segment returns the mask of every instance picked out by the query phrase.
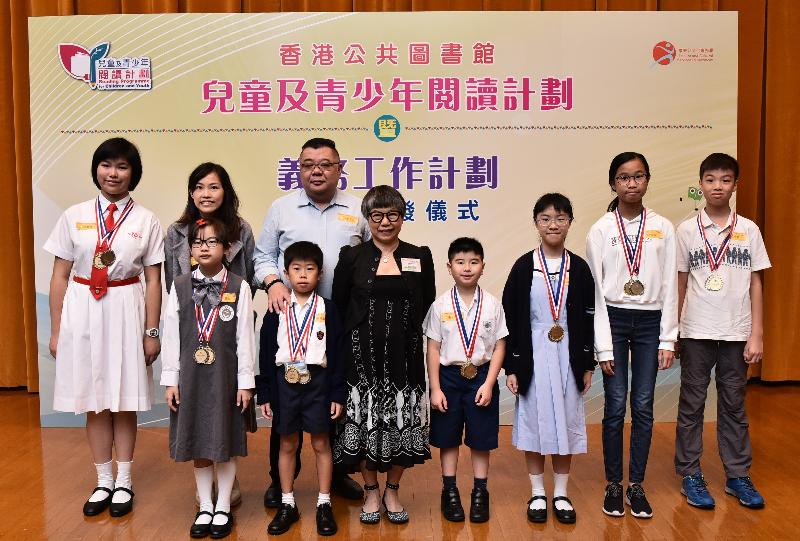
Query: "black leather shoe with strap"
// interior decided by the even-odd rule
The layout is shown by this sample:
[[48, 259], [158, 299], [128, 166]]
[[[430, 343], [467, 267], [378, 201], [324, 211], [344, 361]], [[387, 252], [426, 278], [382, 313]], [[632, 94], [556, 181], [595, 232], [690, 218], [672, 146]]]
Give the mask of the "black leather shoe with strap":
[[83, 514], [86, 516], [95, 516], [103, 512], [110, 504], [112, 496], [112, 489], [99, 486], [93, 490], [92, 495], [93, 495], [98, 491], [106, 492], [106, 497], [98, 501], [86, 501], [83, 507]]

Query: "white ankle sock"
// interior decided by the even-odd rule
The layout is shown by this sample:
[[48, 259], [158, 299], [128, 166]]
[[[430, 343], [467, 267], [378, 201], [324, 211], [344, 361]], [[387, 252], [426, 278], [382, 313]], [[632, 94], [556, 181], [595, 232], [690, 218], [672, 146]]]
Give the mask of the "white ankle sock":
[[[199, 468], [193, 467], [200, 504], [200, 511], [206, 511], [213, 514], [212, 490], [214, 473], [213, 466]], [[207, 515], [201, 515], [196, 519], [195, 523], [200, 524], [207, 524], [211, 522], [212, 518]]]
[[[554, 482], [555, 486], [554, 491], [554, 497], [567, 497], [567, 487], [569, 475], [568, 473], [564, 474], [554, 472]], [[560, 500], [555, 502], [556, 509], [561, 510], [573, 510], [573, 507], [563, 500]]]
[[293, 492], [289, 492], [291, 493], [282, 493], [281, 496], [281, 503], [284, 504], [288, 504], [292, 506], [293, 507], [297, 506], [296, 505]]
[[[112, 466], [112, 461], [101, 464], [95, 464], [97, 475], [97, 487], [104, 487], [113, 490], [114, 488], [114, 480]], [[98, 491], [93, 493], [89, 499], [90, 502], [95, 502], [103, 500], [109, 496], [105, 491]]]
[[[126, 488], [130, 490], [132, 488], [131, 471], [132, 461], [126, 462], [117, 461], [117, 474], [115, 482], [115, 488]], [[121, 491], [116, 491], [112, 499], [112, 503], [126, 503], [132, 498], [127, 492]]]
[[321, 491], [318, 495], [317, 507], [318, 506], [324, 503], [331, 504], [330, 493], [321, 493]]
[[[236, 459], [232, 458], [227, 462], [219, 462], [215, 464], [216, 468], [218, 488], [217, 500], [215, 508], [215, 512], [230, 512], [230, 505], [232, 488], [236, 475]], [[225, 524], [227, 519], [220, 519], [219, 524]]]
[[[545, 496], [546, 494], [544, 486], [544, 473], [540, 474], [529, 474], [529, 478], [532, 486], [532, 496]], [[533, 510], [540, 510], [546, 508], [546, 500], [541, 499], [537, 499], [532, 501], [529, 507]]]

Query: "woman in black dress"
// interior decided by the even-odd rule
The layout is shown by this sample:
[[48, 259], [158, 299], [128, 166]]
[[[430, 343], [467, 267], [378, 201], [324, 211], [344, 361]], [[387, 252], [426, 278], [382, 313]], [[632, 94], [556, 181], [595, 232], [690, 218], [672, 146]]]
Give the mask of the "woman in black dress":
[[[432, 256], [429, 248], [416, 246], [399, 240], [406, 208], [405, 201], [398, 191], [388, 186], [376, 186], [368, 191], [362, 202], [362, 212], [371, 227], [372, 239], [357, 246], [342, 248], [333, 281], [333, 299], [344, 316], [345, 354], [348, 361], [348, 396], [345, 416], [339, 427], [334, 447], [334, 460], [362, 472], [365, 485], [365, 502], [359, 518], [363, 523], [372, 524], [379, 522], [381, 500], [391, 523], [408, 522], [408, 515], [400, 503], [397, 492], [404, 469], [430, 459], [428, 403], [423, 352], [422, 320], [435, 298], [435, 278]], [[378, 472], [387, 472], [386, 490], [380, 499], [377, 478]]]

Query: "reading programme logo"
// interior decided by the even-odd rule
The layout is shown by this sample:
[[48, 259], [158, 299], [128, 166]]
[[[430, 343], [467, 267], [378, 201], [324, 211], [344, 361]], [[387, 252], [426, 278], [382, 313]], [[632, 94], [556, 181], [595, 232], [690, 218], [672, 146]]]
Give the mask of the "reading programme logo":
[[676, 50], [675, 45], [667, 41], [659, 41], [653, 48], [652, 55], [655, 63], [662, 65], [668, 65], [674, 61], [676, 56]]
[[58, 45], [58, 56], [63, 69], [72, 77], [87, 83], [92, 90], [149, 90], [152, 86], [152, 82], [150, 58], [145, 56], [112, 58], [107, 56], [111, 47], [109, 42], [101, 42], [89, 50], [81, 45], [73, 43], [62, 43]]

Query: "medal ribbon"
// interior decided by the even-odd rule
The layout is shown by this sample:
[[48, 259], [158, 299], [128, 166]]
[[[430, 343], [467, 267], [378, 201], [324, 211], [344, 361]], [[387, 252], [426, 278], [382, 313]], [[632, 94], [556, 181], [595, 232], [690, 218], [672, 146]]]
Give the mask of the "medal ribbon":
[[551, 282], [546, 260], [543, 254], [541, 246], [536, 250], [541, 267], [544, 274], [550, 307], [554, 322], [558, 323], [563, 305], [565, 288], [567, 280], [565, 278], [568, 271], [570, 260], [568, 252], [565, 249], [562, 254], [561, 266], [558, 275], [558, 281], [555, 290]]
[[451, 291], [451, 303], [457, 319], [457, 326], [464, 351], [468, 360], [470, 360], [474, 351], [481, 315], [483, 298], [480, 286], [476, 288], [476, 298], [477, 306], [474, 319], [468, 334], [457, 293], [455, 286]]
[[[201, 343], [210, 343], [218, 318], [219, 311], [221, 306], [221, 303], [212, 308], [206, 316], [201, 305], [195, 304], [196, 319], [198, 330], [198, 338]], [[227, 269], [223, 277], [220, 295], [225, 292], [228, 282]]]
[[132, 197], [122, 210], [118, 219], [110, 231], [106, 226], [106, 222], [103, 217], [102, 209], [99, 195], [96, 202], [96, 226], [98, 240], [97, 247], [106, 250], [110, 248], [115, 238], [119, 231], [121, 225], [129, 215], [134, 205]]
[[621, 238], [627, 264], [631, 277], [638, 276], [640, 267], [643, 249], [644, 232], [646, 217], [646, 208], [643, 207], [640, 220], [639, 226], [635, 240], [631, 242], [626, 233], [622, 216], [618, 208], [614, 210], [616, 224]]
[[697, 216], [697, 221], [699, 230], [704, 241], [706, 251], [711, 272], [715, 272], [721, 265], [724, 256], [728, 249], [737, 221], [737, 215], [734, 211], [732, 214], [730, 230], [718, 248], [716, 255], [714, 252], [706, 234], [701, 218], [701, 212]]
[[314, 323], [318, 300], [318, 295], [314, 292], [309, 309], [307, 310], [303, 319], [302, 324], [299, 324], [295, 310], [294, 304], [288, 304], [285, 310], [287, 325], [287, 331], [291, 362], [294, 362], [301, 358], [305, 358], [311, 333]]

